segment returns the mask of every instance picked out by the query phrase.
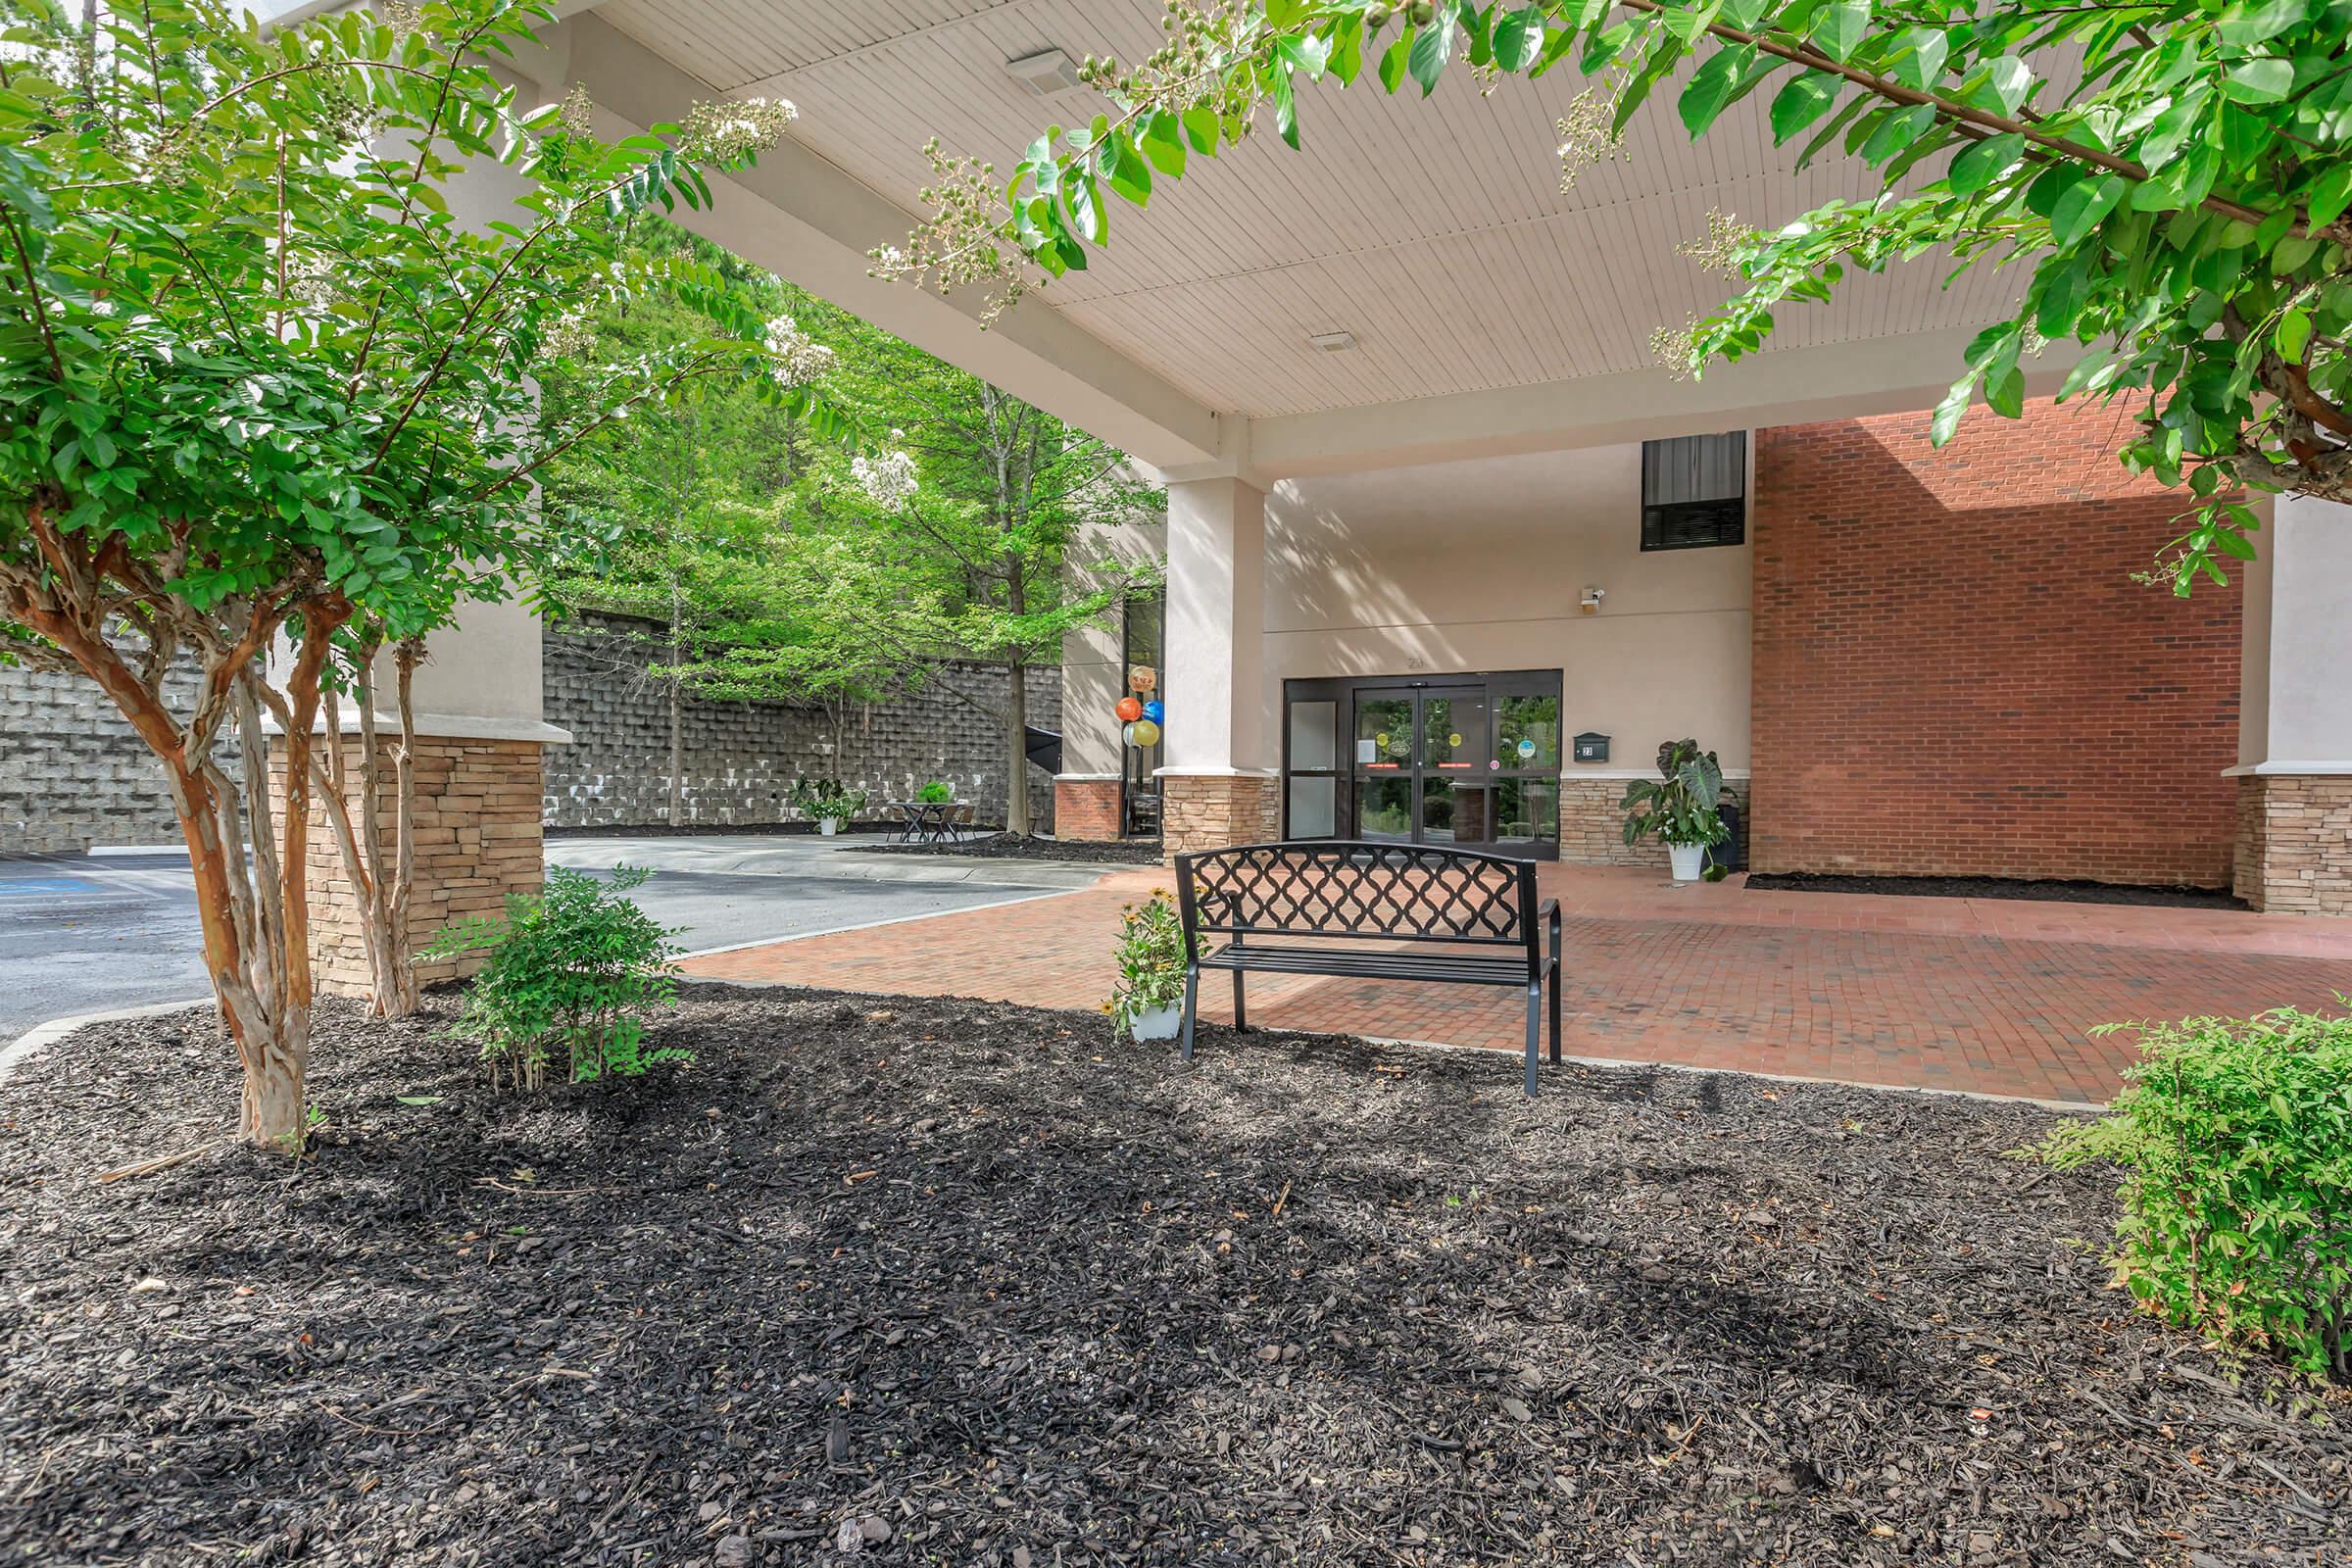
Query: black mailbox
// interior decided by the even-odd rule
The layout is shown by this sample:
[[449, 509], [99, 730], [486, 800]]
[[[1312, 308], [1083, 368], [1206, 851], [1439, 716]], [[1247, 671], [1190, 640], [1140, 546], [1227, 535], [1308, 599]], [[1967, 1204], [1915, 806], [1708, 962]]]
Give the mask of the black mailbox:
[[1610, 739], [1608, 735], [1595, 732], [1585, 732], [1575, 736], [1573, 744], [1573, 760], [1579, 763], [1609, 761], [1610, 748]]

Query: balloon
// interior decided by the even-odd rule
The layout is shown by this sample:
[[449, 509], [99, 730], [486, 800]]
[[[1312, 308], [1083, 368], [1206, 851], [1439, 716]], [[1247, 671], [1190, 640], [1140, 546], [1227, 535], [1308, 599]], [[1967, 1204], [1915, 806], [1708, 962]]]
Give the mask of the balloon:
[[1157, 743], [1161, 734], [1160, 726], [1149, 718], [1136, 721], [1130, 728], [1134, 744], [1143, 748], [1148, 748]]
[[1142, 716], [1155, 723], [1161, 723], [1164, 718], [1164, 706], [1159, 700], [1152, 700], [1142, 705]]
[[1136, 736], [1137, 724], [1133, 721], [1124, 725], [1122, 731], [1122, 738], [1125, 745], [1132, 747], [1139, 745]]
[[1144, 716], [1146, 711], [1143, 704], [1135, 697], [1129, 696], [1118, 700], [1115, 709], [1116, 715], [1123, 721], [1133, 721]]

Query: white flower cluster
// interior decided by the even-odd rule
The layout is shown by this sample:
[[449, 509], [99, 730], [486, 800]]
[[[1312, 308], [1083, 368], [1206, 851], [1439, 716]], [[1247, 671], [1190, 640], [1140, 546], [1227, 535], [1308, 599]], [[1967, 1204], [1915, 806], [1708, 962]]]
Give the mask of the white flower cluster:
[[540, 348], [543, 355], [550, 358], [578, 360], [587, 358], [596, 345], [595, 322], [586, 311], [573, 311], [550, 319], [541, 329]]
[[904, 512], [920, 487], [911, 454], [902, 450], [893, 450], [873, 460], [860, 456], [852, 461], [853, 476], [868, 498], [889, 512]]
[[781, 386], [794, 387], [806, 385], [817, 379], [832, 368], [835, 357], [831, 349], [816, 342], [800, 329], [790, 315], [780, 315], [767, 323], [763, 344], [770, 358], [770, 373]]
[[682, 144], [690, 156], [727, 166], [735, 165], [779, 142], [800, 114], [796, 105], [784, 99], [754, 98], [694, 104], [683, 128]]

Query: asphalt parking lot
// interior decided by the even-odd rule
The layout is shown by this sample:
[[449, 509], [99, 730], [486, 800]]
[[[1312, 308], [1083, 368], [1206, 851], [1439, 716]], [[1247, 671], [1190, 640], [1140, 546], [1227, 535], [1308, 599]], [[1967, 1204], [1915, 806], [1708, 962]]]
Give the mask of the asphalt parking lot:
[[[1092, 882], [1102, 867], [867, 854], [865, 840], [785, 836], [636, 837], [550, 838], [548, 861], [603, 873], [617, 863], [647, 866], [654, 875], [633, 897], [696, 952], [878, 923], [1027, 898]], [[80, 1013], [207, 997], [197, 915], [184, 854], [161, 850], [0, 860], [0, 1046], [44, 1020]]]

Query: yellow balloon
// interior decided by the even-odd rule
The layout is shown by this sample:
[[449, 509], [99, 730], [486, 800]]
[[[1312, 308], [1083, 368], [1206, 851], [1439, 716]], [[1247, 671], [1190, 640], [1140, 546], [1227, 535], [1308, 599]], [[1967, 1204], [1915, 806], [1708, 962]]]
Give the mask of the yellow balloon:
[[1139, 747], [1147, 748], [1156, 743], [1160, 738], [1161, 730], [1159, 725], [1149, 719], [1142, 719], [1134, 722], [1131, 727], [1134, 743]]

